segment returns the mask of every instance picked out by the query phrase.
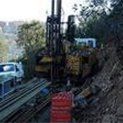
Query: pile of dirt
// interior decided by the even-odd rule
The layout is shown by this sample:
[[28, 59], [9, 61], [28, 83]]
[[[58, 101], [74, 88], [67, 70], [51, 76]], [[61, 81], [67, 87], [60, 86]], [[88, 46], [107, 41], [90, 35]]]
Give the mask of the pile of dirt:
[[95, 85], [96, 85], [101, 88], [102, 91], [99, 93], [96, 99], [96, 101], [98, 97], [99, 102], [95, 102], [95, 106], [90, 107], [89, 106], [87, 110], [85, 110], [84, 114], [86, 114], [82, 120], [81, 118], [81, 122], [85, 122], [85, 118], [87, 119], [86, 122], [86, 123], [90, 122], [99, 123], [97, 122], [106, 123], [111, 123], [115, 122], [122, 123], [123, 121], [123, 63], [123, 51], [121, 45], [116, 46], [114, 42], [113, 42], [109, 44], [100, 52], [101, 64], [103, 64], [103, 66], [101, 70], [97, 75], [93, 77], [93, 81], [92, 84]]

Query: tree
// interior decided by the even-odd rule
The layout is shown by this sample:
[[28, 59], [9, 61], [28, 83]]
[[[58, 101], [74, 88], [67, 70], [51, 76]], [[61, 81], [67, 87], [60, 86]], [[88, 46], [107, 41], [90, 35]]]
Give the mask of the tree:
[[[115, 32], [115, 34], [117, 38], [118, 38], [118, 31], [118, 24], [116, 24], [116, 17], [120, 15], [121, 9], [116, 12], [116, 7], [118, 10], [119, 6], [123, 6], [122, 5], [121, 3], [123, 3], [122, 0], [88, 0], [88, 6], [84, 6], [80, 4], [80, 5], [75, 4], [74, 8], [75, 12], [78, 11], [80, 13], [78, 17], [80, 23], [79, 24], [79, 29], [81, 26], [81, 32], [82, 37], [92, 37], [96, 38], [100, 41], [104, 43], [106, 43], [104, 42], [113, 35], [112, 32]], [[114, 14], [114, 10], [116, 13], [118, 14]], [[112, 17], [110, 16], [113, 15]], [[120, 25], [119, 27], [121, 27]]]
[[79, 35], [82, 39], [83, 37], [85, 38], [90, 37], [97, 38], [99, 40], [103, 40], [98, 37], [102, 37], [98, 35], [101, 34], [101, 36], [103, 32], [106, 32], [104, 31], [100, 28], [100, 21], [103, 25], [103, 26], [105, 25], [101, 18], [106, 16], [106, 14], [105, 9], [98, 6], [98, 7], [91, 3], [90, 2], [88, 6], [84, 6], [80, 4], [81, 5], [75, 5], [74, 8], [75, 11], [79, 11], [78, 20], [79, 18], [79, 26], [78, 31], [75, 32], [79, 33], [81, 33], [76, 35]]
[[[101, 23], [103, 19], [103, 23], [105, 23], [105, 27], [102, 23], [99, 24], [103, 26], [101, 26], [105, 33], [106, 34], [108, 34], [107, 37], [113, 37], [115, 41], [120, 42], [123, 38], [122, 32], [123, 30], [123, 24], [122, 22], [123, 18], [122, 14], [123, 16], [123, 1], [121, 0], [101, 0], [102, 1], [102, 4], [99, 3], [98, 6], [102, 6], [102, 8], [108, 8], [108, 10], [110, 10], [108, 14], [103, 16], [101, 16], [100, 21]], [[110, 9], [107, 4], [106, 6], [106, 3], [110, 2]], [[93, 1], [99, 2], [100, 0], [90, 0]]]
[[40, 24], [42, 23], [35, 21], [30, 22], [32, 23], [26, 23], [20, 26], [18, 30], [18, 36], [17, 43], [18, 45], [23, 47], [25, 52], [24, 51], [25, 56], [27, 59], [27, 73], [31, 76], [33, 76], [35, 63], [35, 56], [36, 52], [40, 49], [45, 45], [44, 38], [44, 31], [43, 24]]
[[8, 49], [8, 45], [5, 41], [5, 39], [1, 34], [0, 37], [0, 62], [5, 61], [7, 61]]

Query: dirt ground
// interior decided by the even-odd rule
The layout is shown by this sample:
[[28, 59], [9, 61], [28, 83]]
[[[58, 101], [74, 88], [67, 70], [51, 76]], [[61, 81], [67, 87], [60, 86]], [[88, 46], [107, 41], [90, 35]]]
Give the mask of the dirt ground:
[[[120, 58], [121, 58], [123, 54], [117, 54], [117, 49], [113, 43], [109, 45], [108, 44], [107, 48], [103, 49], [100, 54], [103, 59], [102, 60], [103, 68], [102, 69], [97, 75], [93, 77], [93, 81], [92, 84], [95, 85], [99, 86], [102, 90], [99, 94], [98, 97], [99, 101], [95, 103], [95, 107], [94, 104], [91, 108], [91, 105], [88, 109], [87, 108], [83, 114], [86, 116], [83, 116], [79, 122], [82, 123], [123, 123], [123, 66], [122, 62]], [[104, 59], [104, 57], [105, 57], [107, 58]], [[103, 54], [104, 52], [104, 55]]]

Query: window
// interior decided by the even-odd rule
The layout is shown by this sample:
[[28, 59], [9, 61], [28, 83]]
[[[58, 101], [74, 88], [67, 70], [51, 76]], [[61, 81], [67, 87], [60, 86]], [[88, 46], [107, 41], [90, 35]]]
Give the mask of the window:
[[88, 41], [88, 46], [93, 47], [93, 41], [91, 40]]
[[0, 65], [0, 72], [9, 72], [14, 71], [14, 65], [12, 64], [2, 64], [4, 65]]
[[82, 46], [86, 46], [86, 43], [84, 42], [79, 42], [78, 44]]
[[18, 73], [19, 69], [16, 65], [16, 70]]

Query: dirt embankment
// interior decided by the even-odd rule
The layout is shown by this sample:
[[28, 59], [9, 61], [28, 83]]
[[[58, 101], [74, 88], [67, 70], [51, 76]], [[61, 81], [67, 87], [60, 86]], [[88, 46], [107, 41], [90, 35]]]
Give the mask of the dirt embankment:
[[[119, 123], [123, 123], [123, 60], [123, 50], [121, 45], [122, 43], [116, 46], [114, 42], [112, 42], [108, 44], [107, 45], [104, 49], [103, 48], [99, 54], [100, 61], [101, 59], [100, 65], [104, 65], [103, 66], [101, 70], [97, 75], [93, 77], [93, 81], [92, 84], [99, 86], [102, 90], [97, 97], [100, 100], [94, 104], [96, 105], [91, 107], [87, 107], [89, 108], [84, 112], [84, 116], [86, 114], [82, 120], [83, 123], [86, 121], [86, 123], [90, 122], [99, 123], [97, 122], [106, 123], [115, 123], [113, 122]], [[84, 120], [87, 119], [89, 120]]]
[[[105, 50], [105, 55], [103, 55], [107, 58], [104, 61], [104, 66], [100, 72], [99, 72], [97, 76], [95, 76], [93, 80], [93, 84], [95, 84], [99, 86], [102, 90], [102, 91], [99, 95], [100, 100], [97, 106], [98, 111], [97, 113], [101, 116], [102, 120], [102, 122], [106, 123], [115, 122], [123, 122], [123, 60], [123, 52], [122, 48], [123, 48], [120, 44], [117, 46], [112, 42], [106, 46], [104, 50]], [[122, 45], [122, 42], [121, 43]]]

